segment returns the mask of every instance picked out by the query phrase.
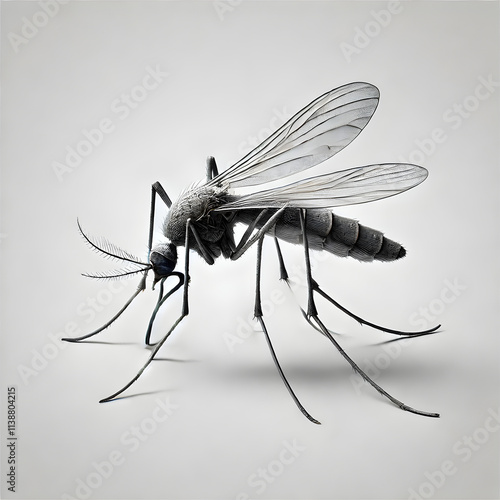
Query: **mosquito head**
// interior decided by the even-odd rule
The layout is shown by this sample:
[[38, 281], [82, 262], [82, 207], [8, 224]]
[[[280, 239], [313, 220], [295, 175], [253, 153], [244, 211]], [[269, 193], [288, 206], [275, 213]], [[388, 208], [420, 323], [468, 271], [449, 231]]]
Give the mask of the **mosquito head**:
[[169, 242], [156, 245], [152, 250], [149, 258], [154, 274], [155, 274], [153, 286], [160, 280], [169, 276], [175, 268], [177, 260], [177, 253], [176, 246], [172, 243]]

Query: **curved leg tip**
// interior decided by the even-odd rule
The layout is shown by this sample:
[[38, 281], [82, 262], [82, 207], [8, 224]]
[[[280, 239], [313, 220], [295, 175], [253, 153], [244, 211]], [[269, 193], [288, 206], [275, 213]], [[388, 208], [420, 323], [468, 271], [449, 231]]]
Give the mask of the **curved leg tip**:
[[102, 403], [107, 403], [113, 401], [115, 398], [115, 396], [110, 396], [105, 398], [104, 398], [99, 401], [100, 405]]
[[72, 343], [77, 343], [84, 339], [81, 338], [79, 337], [75, 338], [61, 338], [61, 341]]

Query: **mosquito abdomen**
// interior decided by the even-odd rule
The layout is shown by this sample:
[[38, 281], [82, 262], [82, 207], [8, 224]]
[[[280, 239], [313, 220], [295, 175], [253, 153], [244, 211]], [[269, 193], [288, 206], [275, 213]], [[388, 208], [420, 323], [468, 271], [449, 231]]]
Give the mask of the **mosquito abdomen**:
[[382, 232], [360, 224], [355, 220], [339, 216], [332, 213], [332, 227], [324, 242], [323, 249], [340, 256], [345, 257], [349, 256], [361, 261], [369, 262], [374, 260], [385, 261], [392, 261], [404, 257], [406, 253], [405, 249], [398, 243], [385, 237]]
[[[325, 209], [311, 209], [306, 212], [306, 226], [309, 248], [316, 250], [325, 250], [341, 257], [351, 257], [364, 262], [370, 262], [374, 260], [383, 261], [393, 261], [405, 256], [406, 250], [398, 243], [385, 237], [382, 232], [360, 224], [356, 220], [338, 216]], [[275, 234], [278, 238], [291, 243], [302, 244], [302, 237], [299, 214], [298, 210], [287, 209], [279, 219], [275, 227]]]

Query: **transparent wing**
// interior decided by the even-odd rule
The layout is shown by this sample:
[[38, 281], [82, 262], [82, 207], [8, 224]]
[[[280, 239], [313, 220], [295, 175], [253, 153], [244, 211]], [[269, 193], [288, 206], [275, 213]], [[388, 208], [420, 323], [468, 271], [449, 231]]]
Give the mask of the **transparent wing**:
[[209, 185], [225, 185], [232, 188], [257, 185], [291, 175], [323, 162], [344, 148], [361, 132], [372, 116], [378, 104], [379, 90], [371, 84], [358, 82], [345, 85], [324, 94], [313, 101], [296, 114], [262, 143], [236, 163], [210, 181]]
[[237, 197], [232, 201], [218, 208], [217, 211], [238, 210], [252, 208], [279, 208], [285, 205], [300, 208], [323, 208], [364, 203], [392, 196], [407, 190], [419, 184], [424, 181], [428, 173], [425, 168], [411, 164], [390, 163], [386, 164], [377, 164], [354, 168], [328, 174], [316, 176], [283, 186]]

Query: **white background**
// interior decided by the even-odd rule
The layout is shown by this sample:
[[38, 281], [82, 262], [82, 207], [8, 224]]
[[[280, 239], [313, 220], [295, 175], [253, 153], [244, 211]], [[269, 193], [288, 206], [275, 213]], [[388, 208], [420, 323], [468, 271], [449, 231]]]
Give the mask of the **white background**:
[[[1, 366], [2, 436], [6, 419], [7, 386], [17, 387], [17, 494], [6, 490], [6, 440], [2, 440], [2, 494], [7, 498], [390, 498], [495, 498], [499, 496], [498, 167], [499, 118], [498, 2], [114, 2], [2, 2], [2, 71]], [[255, 249], [237, 262], [218, 261], [210, 268], [196, 254], [191, 257], [190, 313], [160, 352], [159, 357], [123, 399], [104, 405], [97, 402], [127, 383], [148, 356], [142, 338], [157, 295], [149, 287], [115, 325], [87, 344], [63, 344], [57, 338], [91, 331], [109, 319], [133, 293], [137, 279], [110, 283], [86, 279], [79, 273], [116, 268], [89, 250], [76, 230], [77, 216], [88, 233], [106, 238], [145, 259], [151, 184], [159, 179], [172, 198], [204, 175], [206, 155], [215, 155], [222, 171], [250, 149], [249, 138], [265, 134], [320, 94], [350, 81], [369, 81], [381, 89], [380, 107], [362, 135], [335, 158], [316, 168], [314, 173], [378, 162], [412, 160], [431, 172], [426, 182], [414, 190], [387, 200], [337, 210], [384, 232], [407, 247], [407, 258], [393, 264], [367, 264], [318, 255], [315, 276], [326, 291], [366, 319], [396, 328], [444, 325], [438, 334], [390, 344], [391, 336], [359, 325], [318, 299], [320, 315], [352, 357], [394, 396], [419, 409], [441, 412], [440, 420], [402, 412], [360, 381], [330, 343], [305, 323], [293, 297], [279, 281], [273, 242], [264, 247], [263, 298], [271, 335], [284, 370], [301, 401], [323, 425], [312, 425], [297, 409], [277, 375], [261, 332], [252, 333]], [[113, 127], [77, 166], [58, 177], [53, 168], [104, 119]], [[180, 297], [171, 300], [157, 320], [157, 337], [169, 326], [180, 306]], [[157, 88], [140, 92], [149, 67], [161, 71]], [[301, 265], [301, 249], [284, 246], [290, 271]], [[141, 99], [132, 110], [119, 103], [131, 90]], [[175, 406], [168, 418], [158, 401]], [[231, 346], [226, 340], [232, 336], [242, 341]]]

